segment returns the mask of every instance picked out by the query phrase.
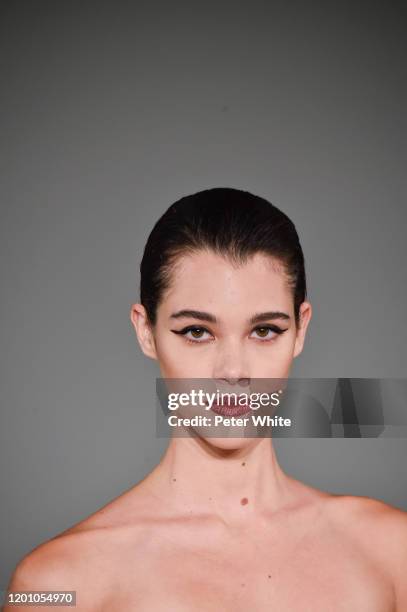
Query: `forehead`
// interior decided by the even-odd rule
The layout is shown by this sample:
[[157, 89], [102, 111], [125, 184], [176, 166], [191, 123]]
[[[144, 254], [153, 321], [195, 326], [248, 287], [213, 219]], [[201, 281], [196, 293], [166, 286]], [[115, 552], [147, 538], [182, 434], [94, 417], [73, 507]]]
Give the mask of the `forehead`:
[[206, 307], [213, 311], [218, 307], [245, 307], [245, 310], [259, 310], [262, 305], [268, 310], [270, 306], [289, 309], [292, 301], [292, 296], [282, 264], [272, 257], [258, 253], [248, 259], [245, 264], [238, 266], [212, 251], [201, 251], [183, 256], [178, 259], [173, 270], [170, 287], [166, 291], [164, 303], [169, 307], [174, 308], [194, 307], [202, 309]]

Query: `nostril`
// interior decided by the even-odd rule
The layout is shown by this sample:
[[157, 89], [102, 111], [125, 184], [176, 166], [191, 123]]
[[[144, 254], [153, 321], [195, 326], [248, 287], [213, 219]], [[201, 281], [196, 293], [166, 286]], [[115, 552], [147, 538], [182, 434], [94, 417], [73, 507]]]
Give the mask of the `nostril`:
[[225, 383], [229, 385], [236, 385], [244, 387], [248, 387], [250, 385], [250, 381], [251, 379], [247, 377], [229, 377], [227, 378], [214, 378], [215, 382], [220, 384], [224, 386], [226, 384]]

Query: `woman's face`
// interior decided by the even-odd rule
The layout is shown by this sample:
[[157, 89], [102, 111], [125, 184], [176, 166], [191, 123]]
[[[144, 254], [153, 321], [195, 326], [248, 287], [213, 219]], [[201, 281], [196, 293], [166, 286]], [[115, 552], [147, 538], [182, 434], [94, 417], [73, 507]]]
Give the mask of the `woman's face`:
[[295, 326], [293, 295], [279, 262], [262, 254], [257, 254], [240, 267], [235, 267], [224, 258], [210, 251], [200, 251], [180, 258], [173, 273], [171, 286], [166, 292], [157, 310], [157, 318], [154, 330], [148, 325], [144, 307], [139, 304], [133, 305], [131, 315], [142, 350], [147, 356], [157, 359], [163, 378], [207, 378], [223, 384], [223, 390], [229, 385], [244, 386], [253, 378], [287, 378], [294, 357], [301, 352], [306, 330], [311, 314], [311, 306], [307, 301], [301, 304], [299, 329]]
[[[148, 322], [138, 319], [139, 330], [143, 335], [140, 346], [148, 356], [157, 359], [163, 378], [211, 378], [237, 382], [241, 379], [278, 377], [287, 378], [294, 357], [301, 352], [305, 333], [311, 314], [311, 305], [305, 301], [301, 308], [302, 324], [298, 330], [295, 325], [293, 297], [282, 270], [276, 266], [276, 261], [265, 255], [257, 254], [241, 267], [237, 268], [220, 256], [212, 252], [201, 251], [192, 255], [184, 256], [179, 260], [171, 284], [157, 310], [157, 320], [154, 332], [144, 328]], [[254, 322], [250, 319], [269, 312]], [[149, 335], [147, 346], [142, 340]], [[142, 305], [134, 305], [132, 317], [134, 323], [134, 307]]]

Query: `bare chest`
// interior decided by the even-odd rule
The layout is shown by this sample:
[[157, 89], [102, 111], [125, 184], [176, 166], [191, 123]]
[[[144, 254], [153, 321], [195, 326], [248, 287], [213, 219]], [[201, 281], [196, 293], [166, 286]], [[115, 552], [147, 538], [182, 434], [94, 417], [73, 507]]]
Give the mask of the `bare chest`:
[[122, 556], [122, 565], [115, 567], [114, 584], [104, 610], [155, 612], [244, 612], [248, 610], [286, 612], [348, 612], [353, 609], [362, 612], [395, 612], [391, 585], [377, 567], [351, 544], [333, 537], [287, 537], [277, 538], [253, 538], [253, 540], [225, 542], [220, 546], [200, 541], [180, 542], [163, 540], [154, 555], [146, 554], [141, 563], [134, 564], [129, 556]]

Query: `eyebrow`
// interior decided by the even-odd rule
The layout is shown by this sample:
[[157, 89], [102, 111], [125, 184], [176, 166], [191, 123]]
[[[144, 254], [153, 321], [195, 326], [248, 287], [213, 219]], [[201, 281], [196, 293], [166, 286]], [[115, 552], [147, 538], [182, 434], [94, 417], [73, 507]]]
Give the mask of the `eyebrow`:
[[[201, 311], [190, 309], [183, 309], [170, 315], [170, 318], [178, 319], [181, 318], [194, 318], [202, 321], [206, 321], [214, 324], [218, 323], [218, 319], [213, 314]], [[252, 324], [268, 320], [274, 320], [279, 319], [286, 320], [290, 320], [291, 317], [286, 313], [279, 311], [267, 311], [265, 312], [257, 313], [250, 318], [248, 322]]]

